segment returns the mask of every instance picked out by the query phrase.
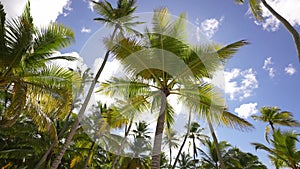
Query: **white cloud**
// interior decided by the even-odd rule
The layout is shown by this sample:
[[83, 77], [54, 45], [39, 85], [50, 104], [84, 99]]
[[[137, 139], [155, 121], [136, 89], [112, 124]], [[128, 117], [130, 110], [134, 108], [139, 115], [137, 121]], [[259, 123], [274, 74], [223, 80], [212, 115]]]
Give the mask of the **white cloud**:
[[[63, 14], [65, 17], [68, 13], [65, 11], [70, 11], [73, 9], [69, 6], [71, 5], [71, 0], [32, 0], [30, 1], [31, 9], [31, 13], [33, 17], [35, 25], [38, 26], [43, 26], [55, 21], [59, 15]], [[27, 0], [1, 0], [4, 6], [4, 8], [8, 16], [8, 17], [12, 17], [14, 18], [17, 16], [21, 15], [27, 2]]]
[[294, 68], [292, 64], [290, 64], [286, 67], [284, 68], [286, 69], [284, 69], [286, 73], [286, 74], [291, 75], [295, 74], [296, 73], [296, 69]]
[[264, 64], [262, 68], [267, 71], [268, 71], [268, 73], [271, 78], [275, 77], [275, 70], [271, 65], [275, 64], [272, 62], [272, 57], [268, 57], [268, 58], [264, 60]]
[[249, 97], [253, 95], [253, 90], [257, 88], [258, 88], [258, 82], [256, 78], [256, 74], [252, 68], [245, 70], [241, 71], [240, 69], [235, 68], [228, 72], [226, 71], [224, 72], [225, 80], [225, 94], [228, 94], [231, 100], [235, 100], [237, 99], [242, 100]]
[[78, 67], [82, 69], [83, 70], [87, 69], [87, 64], [86, 66], [83, 62], [83, 58], [76, 52], [64, 53], [62, 53], [58, 51], [52, 56], [71, 56], [76, 58], [78, 59], [74, 61], [70, 61], [62, 60], [61, 59], [52, 61], [52, 63], [53, 63], [62, 67], [69, 68], [73, 69], [74, 70], [78, 69], [76, 68]]
[[242, 118], [247, 118], [251, 116], [252, 115], [256, 114], [258, 111], [257, 107], [257, 103], [249, 103], [245, 104], [240, 105], [240, 107], [238, 108], [234, 108], [236, 109], [234, 111], [239, 114], [237, 115]]
[[[274, 9], [282, 16], [290, 22], [293, 26], [300, 25], [300, 17], [299, 13], [300, 9], [300, 1], [298, 0], [267, 0], [267, 3]], [[263, 17], [266, 19], [261, 23], [256, 22], [257, 24], [262, 25], [262, 27], [266, 30], [270, 31], [274, 31], [278, 30], [280, 23], [262, 4], [263, 8]]]
[[[207, 19], [202, 22], [201, 21], [200, 27], [198, 26], [196, 30], [197, 38], [198, 42], [199, 41], [199, 37], [201, 30], [210, 40], [218, 30], [218, 29], [221, 24], [221, 23], [224, 19], [223, 15], [219, 20], [214, 18]], [[199, 20], [197, 19], [196, 21], [196, 25], [198, 23], [199, 25]]]
[[92, 30], [84, 27], [81, 29], [82, 34], [83, 33], [90, 33], [91, 31]]
[[[88, 1], [89, 6], [87, 7], [92, 11], [94, 11], [94, 3], [92, 1]], [[87, 0], [84, 0], [84, 2], [87, 2]], [[97, 2], [100, 0], [95, 0]]]

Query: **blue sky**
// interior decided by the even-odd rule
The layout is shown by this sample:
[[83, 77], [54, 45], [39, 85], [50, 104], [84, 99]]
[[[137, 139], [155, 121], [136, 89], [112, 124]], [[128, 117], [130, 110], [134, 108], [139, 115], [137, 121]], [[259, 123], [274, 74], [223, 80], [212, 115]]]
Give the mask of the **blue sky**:
[[[168, 0], [137, 0], [138, 8], [136, 13], [152, 12], [155, 8], [167, 7], [172, 14], [177, 16], [183, 12], [187, 14], [189, 21], [197, 27], [202, 33], [207, 35], [212, 40], [222, 44], [227, 44], [239, 40], [244, 39], [248, 40], [251, 44], [241, 48], [235, 56], [226, 64], [224, 73], [225, 77], [226, 90], [226, 100], [230, 111], [236, 113], [245, 118], [255, 126], [255, 129], [249, 132], [242, 132], [221, 127], [216, 128], [219, 140], [228, 140], [230, 144], [235, 145], [245, 151], [249, 151], [257, 155], [271, 168], [265, 153], [261, 151], [256, 152], [249, 142], [258, 142], [265, 143], [264, 136], [265, 124], [251, 120], [248, 116], [259, 112], [259, 108], [263, 106], [277, 106], [284, 110], [292, 112], [297, 120], [300, 121], [300, 116], [298, 111], [300, 110], [299, 98], [300, 92], [298, 89], [300, 85], [299, 73], [300, 69], [295, 47], [291, 36], [275, 19], [266, 12], [263, 13], [267, 20], [262, 23], [256, 22], [251, 15], [247, 13], [248, 9], [248, 4], [242, 5], [237, 5], [233, 1], [204, 0], [200, 1], [196, 0], [185, 1], [181, 0], [174, 1]], [[83, 62], [90, 67], [94, 65], [95, 60], [97, 56], [82, 56], [82, 50], [86, 43], [100, 42], [102, 37], [92, 36], [96, 32], [100, 36], [107, 36], [108, 30], [102, 30], [103, 25], [92, 20], [98, 15], [91, 10], [88, 0], [45, 0], [38, 2], [38, 0], [32, 0], [31, 2], [34, 21], [37, 25], [44, 25], [51, 21], [56, 21], [72, 28], [75, 32], [76, 42], [69, 47], [59, 52], [65, 54], [71, 53], [74, 55], [83, 57]], [[278, 0], [276, 1], [268, 0], [273, 7], [281, 14], [287, 18], [296, 28], [300, 33], [300, 16], [298, 11], [300, 11], [300, 0]], [[25, 0], [2, 0], [9, 17], [13, 17], [20, 14], [26, 2]], [[96, 45], [95, 48], [101, 53], [101, 47]], [[111, 62], [111, 67], [116, 67], [115, 62]], [[94, 40], [89, 39], [91, 36]]]

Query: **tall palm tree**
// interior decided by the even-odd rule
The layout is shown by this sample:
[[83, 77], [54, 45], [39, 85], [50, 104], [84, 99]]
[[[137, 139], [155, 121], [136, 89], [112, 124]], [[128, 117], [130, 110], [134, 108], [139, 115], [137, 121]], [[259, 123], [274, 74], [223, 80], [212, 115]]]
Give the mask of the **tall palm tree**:
[[299, 134], [295, 134], [294, 132], [286, 131], [288, 132], [283, 132], [282, 133], [280, 129], [278, 129], [273, 132], [272, 137], [273, 135], [273, 139], [270, 140], [272, 148], [264, 145], [260, 143], [252, 143], [250, 144], [254, 145], [256, 150], [260, 149], [265, 151], [269, 153], [269, 157], [275, 166], [277, 168], [286, 167], [290, 167], [294, 169], [298, 169], [300, 164], [300, 151], [296, 149], [296, 142], [299, 142], [298, 138]]
[[0, 3], [0, 83], [0, 89], [1, 93], [5, 93], [3, 112], [1, 114], [0, 128], [6, 127], [10, 127], [22, 116], [32, 119], [33, 123], [37, 125], [40, 131], [47, 131], [57, 141], [56, 129], [52, 120], [59, 118], [64, 118], [70, 109], [69, 105], [72, 100], [72, 84], [73, 72], [51, 64], [51, 60], [61, 59], [74, 60], [74, 57], [68, 57], [60, 56], [54, 57], [53, 55], [56, 51], [68, 46], [74, 39], [74, 34], [72, 30], [56, 23], [51, 24], [44, 28], [37, 28], [33, 23], [33, 19], [30, 13], [30, 3], [28, 2], [21, 16], [15, 19], [6, 20], [6, 15], [2, 4]]
[[[162, 135], [164, 128], [165, 121], [168, 122], [171, 118], [169, 113], [172, 106], [167, 103], [167, 98], [170, 94], [179, 96], [181, 100], [191, 100], [186, 104], [193, 109], [196, 107], [199, 113], [205, 116], [205, 112], [212, 107], [216, 109], [224, 109], [224, 106], [216, 104], [220, 102], [211, 100], [212, 90], [207, 83], [203, 82], [202, 78], [212, 78], [211, 73], [220, 66], [218, 61], [213, 59], [214, 48], [216, 49], [221, 61], [224, 61], [232, 56], [237, 50], [240, 47], [248, 43], [244, 40], [236, 42], [222, 48], [218, 45], [214, 45], [204, 48], [200, 46], [193, 47], [187, 43], [183, 36], [186, 32], [184, 21], [185, 17], [183, 14], [176, 20], [172, 23], [168, 10], [165, 8], [160, 10], [155, 10], [153, 18], [153, 26], [152, 31], [146, 29], [145, 37], [140, 41], [134, 38], [125, 38], [118, 41], [114, 46], [112, 51], [116, 58], [120, 60], [125, 66], [130, 75], [127, 79], [121, 78], [114, 78], [107, 82], [102, 84], [100, 91], [108, 94], [111, 96], [116, 96], [120, 93], [128, 93], [131, 95], [141, 95], [149, 101], [153, 100], [152, 110], [159, 113], [155, 133], [151, 165], [153, 169], [159, 168], [160, 162], [160, 155], [162, 140]], [[206, 65], [201, 59], [212, 62]], [[217, 116], [222, 113], [212, 112]], [[226, 120], [233, 120], [229, 118]]]
[[[260, 110], [261, 115], [253, 115], [252, 117], [253, 119], [268, 123], [274, 133], [275, 128], [274, 125], [288, 126], [293, 127], [293, 126], [298, 127], [300, 126], [300, 123], [294, 119], [292, 113], [287, 111], [281, 111], [281, 109], [277, 107], [269, 107], [265, 106], [267, 107], [262, 107]], [[269, 129], [267, 125], [266, 130], [266, 132], [265, 137], [268, 142]]]
[[[101, 2], [92, 1], [94, 5], [94, 9], [103, 17], [101, 18], [95, 18], [96, 21], [104, 22], [109, 26], [113, 26], [114, 29], [110, 38], [107, 43], [109, 43], [114, 39], [118, 31], [123, 34], [125, 28], [126, 30], [135, 31], [129, 27], [136, 25], [141, 23], [139, 22], [132, 22], [134, 18], [132, 15], [136, 8], [135, 4], [136, 0], [118, 0], [116, 8], [113, 8], [111, 4], [107, 1], [99, 1]], [[69, 134], [66, 139], [65, 143], [62, 147], [51, 167], [52, 169], [56, 169], [60, 163], [61, 160], [66, 150], [70, 144], [73, 137], [79, 125], [80, 121], [83, 116], [91, 97], [97, 82], [101, 74], [108, 59], [111, 50], [112, 49], [108, 48], [105, 54], [104, 59], [91, 84], [88, 91], [87, 95], [81, 108], [79, 112], [76, 120], [73, 124]]]
[[163, 144], [168, 146], [169, 150], [169, 167], [171, 167], [172, 163], [172, 149], [174, 148], [178, 148], [179, 146], [179, 138], [177, 138], [177, 132], [171, 128], [167, 128], [165, 131], [165, 135], [163, 139]]
[[[263, 20], [261, 4], [276, 18], [280, 21], [289, 32], [292, 35], [298, 56], [299, 61], [300, 63], [300, 36], [296, 29], [283, 17], [269, 5], [266, 1], [267, 0], [249, 0], [249, 5], [251, 10], [254, 17], [259, 20]], [[244, 4], [245, 2], [245, 0], [234, 0], [239, 4]]]
[[[80, 81], [79, 85], [74, 85], [73, 90], [73, 98], [70, 110], [64, 121], [63, 127], [59, 132], [57, 137], [59, 138], [57, 139], [61, 139], [65, 133], [68, 127], [72, 117], [71, 116], [73, 113], [74, 109], [79, 107], [80, 105], [80, 95], [81, 97], [84, 92], [84, 89], [88, 82], [90, 82], [91, 78], [91, 74], [89, 73], [90, 69], [87, 69], [82, 72], [83, 71], [79, 69], [81, 68], [77, 68], [76, 72], [78, 72], [78, 75], [82, 77], [75, 80]], [[34, 168], [36, 169], [40, 168], [40, 167], [47, 158], [51, 160], [51, 156], [54, 149], [55, 148], [58, 146], [56, 141], [53, 141], [53, 142], [48, 149], [41, 158]]]

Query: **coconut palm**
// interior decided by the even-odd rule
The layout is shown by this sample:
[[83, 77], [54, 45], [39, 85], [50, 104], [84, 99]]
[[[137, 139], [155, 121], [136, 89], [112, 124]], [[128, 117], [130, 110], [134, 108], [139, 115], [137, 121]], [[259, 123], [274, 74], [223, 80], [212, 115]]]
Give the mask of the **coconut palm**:
[[142, 122], [135, 123], [136, 127], [133, 131], [132, 130], [134, 139], [132, 143], [129, 146], [130, 153], [127, 153], [125, 157], [122, 157], [120, 169], [125, 169], [129, 168], [136, 169], [140, 168], [141, 169], [149, 169], [149, 157], [145, 155], [147, 152], [151, 150], [151, 145], [150, 141], [151, 137], [149, 135], [150, 133], [148, 128], [149, 124], [148, 124], [144, 121], [140, 121]]
[[[188, 138], [191, 139], [192, 139], [193, 153], [193, 157], [194, 163], [196, 162], [196, 158], [198, 155], [197, 150], [199, 149], [196, 144], [196, 141], [200, 141], [200, 143], [204, 144], [205, 140], [208, 139], [208, 135], [207, 137], [204, 133], [203, 135], [202, 132], [204, 129], [205, 128], [200, 128], [200, 124], [197, 122], [192, 122], [191, 124], [189, 133]], [[196, 167], [195, 165], [194, 168]]]
[[171, 128], [167, 128], [165, 131], [165, 135], [163, 139], [163, 144], [166, 146], [168, 146], [169, 152], [169, 167], [171, 167], [172, 163], [172, 149], [174, 148], [178, 148], [179, 146], [179, 138], [177, 138], [177, 132]]
[[[220, 167], [220, 162], [217, 153], [217, 148], [215, 143], [210, 141], [211, 140], [206, 140], [205, 143], [204, 143], [207, 149], [207, 152], [204, 151], [200, 149], [201, 150], [199, 150], [202, 157], [202, 162], [201, 167], [203, 167], [205, 169], [219, 169]], [[229, 144], [225, 141], [220, 141], [218, 145], [219, 145], [219, 150], [221, 154], [221, 157], [224, 158], [226, 151], [231, 145]]]
[[[300, 63], [300, 36], [296, 29], [283, 17], [269, 5], [266, 1], [267, 0], [249, 0], [249, 5], [253, 15], [256, 19], [260, 20], [260, 21], [264, 19], [262, 15], [262, 11], [261, 4], [276, 18], [279, 20], [290, 33], [292, 35], [298, 56], [298, 57]], [[245, 2], [245, 0], [235, 0], [236, 3], [240, 4], [244, 4]]]
[[[203, 82], [202, 78], [211, 78], [213, 72], [220, 66], [218, 61], [214, 59], [213, 54], [219, 54], [220, 60], [224, 61], [232, 56], [237, 50], [240, 47], [248, 43], [244, 40], [236, 42], [222, 48], [218, 45], [214, 45], [204, 48], [199, 46], [194, 48], [186, 42], [183, 36], [186, 32], [184, 21], [185, 16], [182, 14], [176, 21], [172, 22], [167, 9], [161, 9], [154, 12], [152, 30], [146, 29], [145, 37], [140, 41], [134, 38], [124, 38], [119, 40], [115, 43], [112, 51], [116, 58], [120, 60], [124, 65], [130, 76], [126, 79], [122, 78], [113, 78], [109, 81], [101, 85], [100, 91], [111, 96], [116, 96], [120, 93], [127, 93], [130, 95], [141, 95], [145, 98], [152, 101], [152, 111], [159, 113], [156, 128], [152, 156], [152, 168], [159, 168], [160, 162], [159, 163], [163, 131], [165, 122], [171, 122], [171, 112], [172, 106], [167, 103], [167, 97], [172, 94], [181, 97], [180, 100], [191, 100], [186, 104], [193, 109], [197, 108], [198, 112], [204, 116], [207, 111], [211, 106], [215, 109], [224, 109], [224, 106], [218, 104], [216, 97], [213, 102], [211, 98], [213, 91], [209, 84]], [[206, 65], [201, 59], [210, 62]], [[212, 52], [217, 48], [217, 52]]]
[[239, 148], [233, 147], [234, 148], [230, 148], [226, 153], [224, 157], [224, 159], [226, 166], [227, 169], [267, 169], [267, 167], [258, 160], [258, 157], [250, 153], [246, 153], [241, 151]]
[[265, 106], [267, 107], [262, 107], [260, 110], [261, 115], [253, 115], [252, 117], [253, 119], [268, 123], [267, 127], [266, 128], [266, 132], [265, 137], [268, 142], [269, 129], [268, 125], [270, 126], [273, 132], [274, 132], [275, 128], [274, 125], [288, 126], [291, 127], [295, 126], [298, 127], [300, 126], [300, 123], [294, 119], [292, 113], [287, 111], [281, 111], [281, 109], [277, 107], [269, 107]]
[[35, 124], [29, 119], [21, 116], [13, 126], [9, 128], [5, 128], [1, 129], [0, 136], [0, 166], [3, 168], [33, 168], [35, 163], [40, 155], [45, 151], [47, 146], [48, 147], [53, 139], [46, 134], [48, 133], [39, 132]]
[[190, 169], [194, 168], [194, 163], [192, 157], [187, 153], [184, 152], [180, 154], [180, 158], [178, 163], [178, 167], [181, 169]]
[[269, 153], [269, 157], [273, 164], [277, 168], [286, 167], [290, 167], [294, 169], [295, 169], [299, 168], [300, 160], [300, 151], [296, 149], [296, 142], [299, 142], [298, 137], [300, 135], [289, 131], [285, 132], [281, 132], [281, 131], [282, 130], [278, 129], [273, 132], [272, 137], [273, 135], [273, 139], [270, 139], [271, 148], [260, 143], [252, 143], [252, 145], [254, 145], [256, 150], [260, 149], [265, 151]]
[[15, 19], [6, 20], [4, 9], [2, 4], [0, 3], [0, 83], [0, 90], [4, 97], [2, 108], [0, 126], [1, 128], [10, 127], [17, 121], [19, 117], [24, 116], [31, 119], [38, 127], [39, 131], [47, 131], [57, 141], [56, 129], [53, 122], [53, 119], [64, 118], [71, 107], [69, 105], [72, 100], [72, 82], [73, 72], [54, 65], [50, 60], [63, 59], [74, 60], [75, 57], [53, 56], [57, 50], [67, 47], [74, 39], [74, 34], [71, 29], [67, 28], [62, 25], [55, 23], [43, 28], [37, 28], [33, 23], [33, 19], [30, 13], [30, 3], [28, 2], [21, 16]]
[[[73, 88], [73, 98], [71, 107], [69, 112], [67, 116], [64, 121], [63, 128], [59, 131], [58, 135], [58, 139], [61, 139], [65, 133], [65, 132], [69, 126], [74, 109], [79, 107], [80, 105], [80, 100], [81, 102], [80, 95], [81, 97], [84, 92], [84, 89], [88, 82], [90, 82], [91, 78], [91, 74], [89, 73], [90, 69], [87, 69], [82, 72], [83, 71], [79, 69], [81, 68], [77, 68], [76, 72], [82, 77], [80, 78], [76, 78], [76, 82], [77, 80], [79, 83], [79, 85], [74, 85]], [[40, 167], [46, 159], [51, 159], [53, 149], [57, 147], [57, 143], [55, 140], [41, 158], [39, 162], [36, 164], [34, 168], [36, 169], [40, 168]]]
[[[98, 14], [102, 16], [102, 18], [95, 18], [95, 20], [106, 23], [109, 26], [113, 26], [114, 29], [110, 38], [108, 41], [108, 44], [113, 40], [118, 32], [123, 33], [125, 28], [127, 30], [135, 31], [129, 27], [136, 25], [141, 23], [139, 22], [133, 22], [134, 17], [132, 15], [136, 8], [135, 4], [135, 0], [118, 0], [116, 8], [113, 8], [111, 4], [107, 1], [99, 1], [101, 2], [92, 1], [94, 5], [94, 9], [96, 10]], [[89, 102], [99, 77], [102, 72], [110, 54], [111, 50], [109, 48], [106, 52], [102, 63], [94, 78], [93, 79], [88, 91], [87, 95], [81, 108], [78, 114], [78, 118], [76, 120], [73, 124], [69, 134], [66, 139], [65, 143], [62, 147], [51, 167], [52, 169], [56, 169], [60, 163], [61, 160], [66, 150], [70, 144], [73, 137], [79, 125], [79, 123], [84, 114], [84, 113]]]

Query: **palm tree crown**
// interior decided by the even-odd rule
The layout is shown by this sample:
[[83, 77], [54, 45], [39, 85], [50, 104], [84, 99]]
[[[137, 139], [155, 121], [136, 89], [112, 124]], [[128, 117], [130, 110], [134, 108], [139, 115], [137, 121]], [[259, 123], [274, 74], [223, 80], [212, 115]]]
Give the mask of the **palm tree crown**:
[[0, 92], [4, 94], [2, 99], [6, 101], [4, 103], [4, 110], [1, 114], [1, 118], [0, 127], [8, 127], [14, 124], [21, 115], [30, 118], [38, 126], [40, 131], [48, 131], [52, 136], [56, 138], [56, 130], [52, 119], [63, 118], [69, 111], [72, 98], [72, 83], [74, 79], [74, 74], [70, 71], [51, 64], [50, 60], [61, 59], [74, 60], [74, 58], [61, 56], [54, 57], [53, 55], [56, 51], [69, 45], [74, 39], [74, 34], [72, 30], [61, 25], [55, 23], [43, 28], [37, 28], [33, 23], [33, 19], [30, 13], [30, 3], [28, 2], [21, 16], [16, 19], [6, 20], [6, 15], [2, 4], [0, 3], [0, 82]]

